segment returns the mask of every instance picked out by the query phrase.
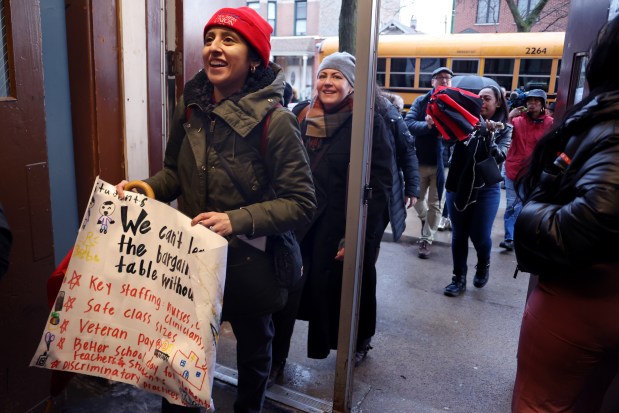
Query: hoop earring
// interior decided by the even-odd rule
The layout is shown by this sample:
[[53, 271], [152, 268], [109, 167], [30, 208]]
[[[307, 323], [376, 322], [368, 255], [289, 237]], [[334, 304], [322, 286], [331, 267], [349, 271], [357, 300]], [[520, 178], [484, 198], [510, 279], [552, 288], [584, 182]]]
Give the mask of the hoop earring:
[[250, 73], [254, 74], [256, 70], [256, 66], [252, 65], [251, 67], [250, 65]]

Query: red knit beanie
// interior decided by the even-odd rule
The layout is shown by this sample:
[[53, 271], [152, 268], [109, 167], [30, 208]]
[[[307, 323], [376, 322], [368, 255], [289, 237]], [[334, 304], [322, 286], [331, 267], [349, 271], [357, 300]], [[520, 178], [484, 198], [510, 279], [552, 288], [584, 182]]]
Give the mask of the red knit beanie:
[[254, 9], [245, 6], [237, 8], [223, 8], [217, 11], [211, 18], [206, 25], [203, 32], [203, 38], [212, 26], [219, 26], [228, 27], [241, 34], [246, 41], [257, 51], [262, 60], [264, 67], [268, 66], [269, 62], [271, 46], [270, 41], [270, 36], [273, 30], [269, 23], [262, 18]]

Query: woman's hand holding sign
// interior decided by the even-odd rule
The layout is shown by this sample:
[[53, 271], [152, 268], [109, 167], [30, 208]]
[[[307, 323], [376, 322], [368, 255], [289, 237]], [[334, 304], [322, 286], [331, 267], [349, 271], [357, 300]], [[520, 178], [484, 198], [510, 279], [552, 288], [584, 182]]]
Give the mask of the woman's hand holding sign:
[[205, 212], [201, 213], [192, 219], [191, 224], [193, 226], [200, 224], [219, 235], [224, 237], [228, 235], [232, 234], [232, 226], [229, 217], [226, 213], [214, 212]]

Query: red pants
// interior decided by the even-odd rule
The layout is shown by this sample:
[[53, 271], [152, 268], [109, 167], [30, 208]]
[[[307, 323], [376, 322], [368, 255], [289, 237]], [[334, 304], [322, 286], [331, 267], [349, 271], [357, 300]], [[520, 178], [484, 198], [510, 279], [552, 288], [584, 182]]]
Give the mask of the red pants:
[[611, 382], [619, 373], [619, 265], [605, 265], [592, 268], [574, 278], [544, 279], [533, 290], [526, 305], [521, 328], [518, 352], [518, 365], [512, 403], [512, 412], [542, 412], [546, 413], [561, 412], [598, 412], [603, 403], [609, 405], [609, 399], [615, 398], [615, 403], [618, 395], [606, 394]]

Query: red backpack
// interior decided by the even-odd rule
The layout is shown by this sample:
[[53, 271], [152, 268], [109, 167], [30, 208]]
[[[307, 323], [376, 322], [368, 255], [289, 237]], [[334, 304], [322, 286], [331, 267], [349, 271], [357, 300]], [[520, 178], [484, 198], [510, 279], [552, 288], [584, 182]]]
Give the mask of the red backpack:
[[448, 141], [455, 140], [461, 141], [467, 139], [474, 130], [479, 126], [481, 106], [483, 101], [477, 94], [461, 89], [453, 87], [439, 86], [431, 96], [430, 100], [427, 107], [427, 114], [431, 116], [437, 128], [443, 137]]

